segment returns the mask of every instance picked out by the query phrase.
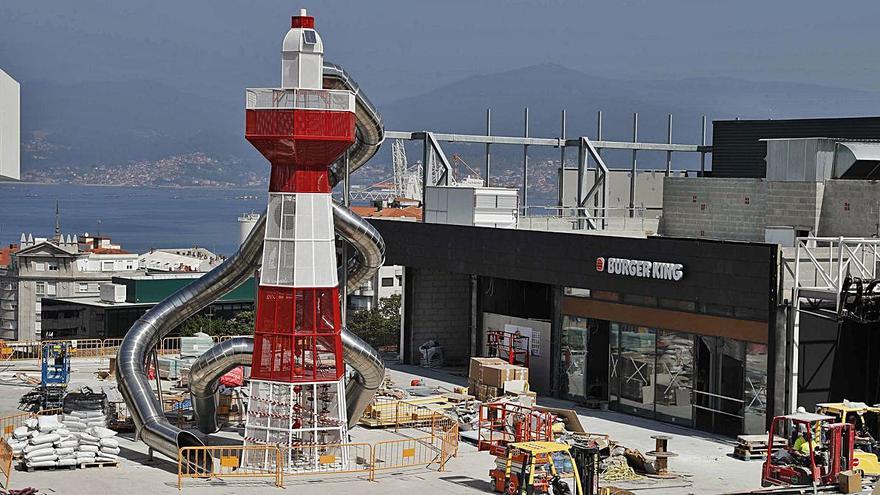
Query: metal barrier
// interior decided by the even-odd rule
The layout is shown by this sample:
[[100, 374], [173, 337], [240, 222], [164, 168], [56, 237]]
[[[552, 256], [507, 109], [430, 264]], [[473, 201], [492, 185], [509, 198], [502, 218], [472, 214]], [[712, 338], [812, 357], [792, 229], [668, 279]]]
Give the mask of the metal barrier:
[[13, 462], [13, 451], [10, 445], [7, 443], [5, 439], [0, 438], [0, 471], [6, 478], [3, 487], [7, 489], [9, 488]]
[[62, 408], [50, 408], [35, 413], [33, 412], [25, 412], [0, 418], [0, 430], [3, 438], [9, 437], [17, 427], [23, 426], [28, 419], [30, 419], [45, 415], [58, 415], [63, 413]]
[[276, 485], [280, 486], [286, 476], [366, 475], [368, 480], [374, 481], [378, 472], [389, 470], [431, 466], [436, 463], [439, 471], [444, 471], [449, 460], [458, 455], [459, 441], [459, 426], [455, 419], [422, 406], [413, 405], [417, 410], [413, 416], [401, 415], [399, 426], [427, 430], [427, 434], [418, 437], [384, 441], [373, 444], [361, 443], [310, 445], [291, 447], [263, 445], [255, 446], [245, 446], [185, 447], [180, 449], [178, 459], [178, 488], [182, 487], [183, 478], [212, 478], [235, 477], [268, 478], [276, 475]]
[[122, 338], [115, 338], [111, 339], [103, 339], [103, 350], [102, 355], [106, 357], [111, 357], [116, 356], [121, 345], [123, 340]]
[[339, 474], [365, 474], [372, 480], [373, 466], [373, 446], [367, 443], [350, 443], [346, 444], [308, 445], [292, 447], [282, 447], [282, 460], [285, 476], [300, 476], [318, 473]]
[[[283, 487], [284, 476], [283, 476], [281, 451], [277, 446], [262, 445], [254, 446], [183, 447], [179, 449], [178, 460], [178, 490], [182, 489], [183, 479], [211, 479], [230, 478], [273, 479], [276, 487]], [[254, 462], [258, 457], [262, 462]]]
[[398, 431], [401, 427], [408, 428], [422, 429], [426, 431], [433, 431], [435, 421], [440, 417], [446, 417], [435, 410], [420, 404], [415, 404], [402, 400], [398, 400], [395, 405], [394, 420], [395, 431]]
[[179, 354], [181, 347], [181, 342], [180, 337], [166, 337], [162, 339], [158, 352], [159, 355]]
[[440, 464], [440, 471], [444, 469], [446, 463], [440, 462], [444, 459], [443, 450], [444, 442], [434, 435], [421, 437], [378, 442], [373, 447], [373, 480], [377, 471], [427, 466], [436, 463]]

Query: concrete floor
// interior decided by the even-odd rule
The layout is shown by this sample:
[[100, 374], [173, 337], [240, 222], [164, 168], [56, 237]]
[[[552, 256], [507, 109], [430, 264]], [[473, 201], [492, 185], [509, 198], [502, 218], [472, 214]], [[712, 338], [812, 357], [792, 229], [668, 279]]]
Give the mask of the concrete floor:
[[[654, 441], [651, 436], [659, 432], [672, 436], [668, 448], [680, 455], [670, 460], [670, 468], [682, 476], [675, 480], [645, 480], [622, 485], [636, 493], [673, 495], [729, 493], [760, 488], [760, 461], [743, 462], [728, 456], [734, 447], [730, 440], [667, 424], [613, 412], [576, 408], [584, 426], [588, 431], [606, 433], [622, 444], [645, 452], [653, 449]], [[47, 494], [84, 495], [128, 493], [137, 494], [177, 494], [177, 463], [160, 456], [149, 462], [145, 444], [133, 441], [132, 435], [121, 435], [120, 446], [124, 460], [115, 468], [93, 468], [68, 471], [13, 471], [11, 488], [34, 487]], [[315, 479], [288, 477], [284, 489], [304, 494], [350, 493], [364, 494], [407, 494], [416, 491], [424, 495], [447, 493], [465, 494], [489, 493], [488, 472], [493, 465], [493, 458], [462, 441], [459, 455], [448, 463], [445, 472], [438, 472], [436, 466], [377, 474], [375, 483], [352, 476], [325, 476]], [[184, 489], [187, 493], [235, 494], [279, 493], [279, 489], [264, 481], [212, 481], [193, 480], [185, 482]], [[0, 372], [0, 415], [15, 414], [18, 398], [30, 387], [17, 385], [11, 375], [15, 372], [38, 373], [36, 362], [23, 362]], [[465, 378], [441, 371], [392, 364], [390, 372], [396, 383], [407, 386], [412, 379], [423, 379], [427, 385], [448, 386], [466, 383]], [[88, 385], [97, 388], [114, 384], [95, 379], [94, 372], [109, 365], [106, 359], [76, 359], [74, 363], [73, 386]], [[358, 428], [352, 432], [353, 441], [371, 441], [397, 438], [394, 433]], [[546, 399], [538, 401], [549, 406], [574, 407], [569, 402]]]

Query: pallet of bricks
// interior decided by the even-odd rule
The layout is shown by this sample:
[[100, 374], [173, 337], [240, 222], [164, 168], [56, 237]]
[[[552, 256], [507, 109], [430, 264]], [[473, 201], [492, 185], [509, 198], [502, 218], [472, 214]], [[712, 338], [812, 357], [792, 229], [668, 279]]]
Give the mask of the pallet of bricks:
[[[768, 435], [741, 435], [737, 437], [737, 444], [735, 445], [733, 455], [740, 460], [766, 459], [768, 446]], [[772, 450], [775, 451], [787, 446], [787, 442], [783, 437], [774, 436]]]
[[106, 428], [106, 395], [102, 393], [95, 393], [88, 389], [82, 391], [69, 393], [64, 403], [63, 415], [40, 416], [27, 421], [25, 425], [16, 429], [13, 433], [15, 444], [11, 444], [14, 453], [20, 453], [22, 457], [22, 469], [26, 470], [88, 467], [117, 465], [119, 449], [115, 431]]
[[468, 392], [479, 400], [484, 402], [505, 395], [505, 384], [511, 385], [515, 384], [519, 394], [534, 397], [534, 393], [528, 390], [528, 368], [511, 364], [499, 358], [471, 358], [469, 369], [469, 385]]

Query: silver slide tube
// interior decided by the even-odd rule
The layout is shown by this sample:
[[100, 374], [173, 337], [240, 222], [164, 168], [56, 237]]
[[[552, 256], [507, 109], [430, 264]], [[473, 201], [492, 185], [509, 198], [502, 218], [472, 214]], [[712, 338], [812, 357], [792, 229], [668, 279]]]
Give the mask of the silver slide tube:
[[[218, 382], [221, 376], [237, 366], [250, 364], [253, 347], [253, 337], [239, 337], [219, 343], [197, 359], [191, 366], [189, 380], [196, 425], [203, 433], [213, 433], [219, 430], [216, 414]], [[344, 239], [353, 245], [356, 254], [343, 265], [349, 270], [348, 292], [355, 290], [382, 266], [385, 248], [384, 241], [372, 225], [338, 203], [333, 203], [335, 229]], [[356, 335], [344, 327], [342, 334], [342, 341], [344, 352], [344, 361], [356, 371], [355, 377], [347, 383], [346, 398], [349, 427], [355, 426], [384, 378], [384, 363], [376, 351]]]
[[262, 250], [265, 214], [260, 218], [247, 238], [236, 253], [228, 258], [219, 266], [159, 303], [138, 319], [126, 335], [119, 348], [116, 366], [118, 387], [128, 407], [139, 438], [156, 451], [176, 460], [179, 447], [204, 445], [196, 436], [171, 425], [166, 419], [163, 409], [151, 387], [145, 367], [147, 357], [160, 341], [166, 335], [188, 318], [245, 281], [258, 267]]
[[[199, 438], [170, 424], [165, 417], [162, 407], [151, 388], [144, 365], [152, 349], [170, 332], [188, 318], [245, 281], [259, 267], [266, 218], [264, 212], [238, 251], [219, 266], [158, 304], [138, 320], [125, 336], [119, 350], [117, 362], [118, 387], [128, 407], [136, 428], [138, 437], [153, 449], [173, 459], [177, 458], [179, 447], [204, 445]], [[334, 64], [324, 63], [325, 86], [329, 89], [348, 89], [356, 94], [357, 139], [349, 153], [349, 171], [354, 171], [374, 155], [384, 139], [384, 131], [380, 117], [374, 106], [344, 69]], [[362, 405], [365, 396], [371, 398], [375, 377], [384, 375], [384, 367], [376, 352], [358, 338], [343, 330], [344, 359], [352, 358], [352, 366], [361, 377], [349, 384], [346, 394], [351, 396], [350, 404]], [[344, 172], [345, 162], [339, 160], [331, 166], [330, 175], [331, 184], [336, 185]], [[363, 265], [370, 265], [367, 254], [359, 252], [361, 258], [353, 263], [353, 268], [366, 272]]]
[[195, 361], [191, 367], [189, 373], [190, 392], [194, 416], [198, 429], [205, 433], [213, 433], [219, 430], [216, 415], [219, 398], [217, 394], [219, 387], [219, 381], [222, 376], [238, 366], [251, 364], [254, 340], [252, 336], [231, 338], [212, 347]]

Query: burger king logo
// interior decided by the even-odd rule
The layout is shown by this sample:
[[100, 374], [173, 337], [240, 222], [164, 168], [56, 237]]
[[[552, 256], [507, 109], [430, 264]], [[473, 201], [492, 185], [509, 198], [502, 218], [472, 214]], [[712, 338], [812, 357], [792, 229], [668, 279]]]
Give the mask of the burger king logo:
[[605, 259], [602, 257], [600, 257], [596, 259], [596, 265], [595, 263], [596, 269], [597, 271], [601, 272], [605, 270]]

